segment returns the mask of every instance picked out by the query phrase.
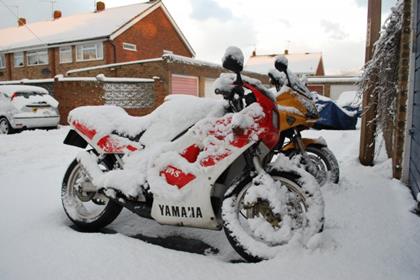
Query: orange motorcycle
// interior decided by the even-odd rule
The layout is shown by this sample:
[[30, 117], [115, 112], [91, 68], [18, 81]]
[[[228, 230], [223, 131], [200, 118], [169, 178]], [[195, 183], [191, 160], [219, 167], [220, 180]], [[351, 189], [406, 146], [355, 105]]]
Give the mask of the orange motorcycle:
[[332, 152], [328, 147], [326, 141], [321, 137], [317, 139], [311, 138], [302, 138], [301, 131], [312, 128], [319, 118], [319, 114], [310, 92], [304, 84], [292, 73], [288, 70], [287, 59], [283, 56], [278, 56], [275, 62], [275, 68], [269, 72], [270, 81], [276, 88], [277, 92], [276, 101], [279, 112], [280, 132], [280, 139], [274, 152], [284, 154], [290, 158], [297, 156], [301, 156], [301, 163], [304, 164], [306, 170], [313, 175], [321, 186], [328, 182], [338, 183], [339, 179], [339, 166], [336, 158]]

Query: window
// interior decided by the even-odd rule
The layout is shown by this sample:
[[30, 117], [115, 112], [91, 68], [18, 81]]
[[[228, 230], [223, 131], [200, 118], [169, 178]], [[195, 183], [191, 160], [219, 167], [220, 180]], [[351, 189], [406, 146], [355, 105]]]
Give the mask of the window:
[[27, 53], [28, 66], [29, 65], [44, 65], [48, 64], [48, 51], [46, 50], [39, 50], [37, 51], [31, 51]]
[[90, 43], [76, 46], [76, 60], [79, 61], [83, 61], [96, 60], [103, 59], [103, 46], [102, 42], [97, 42], [99, 43]]
[[72, 61], [72, 48], [71, 46], [67, 46], [65, 47], [60, 47], [59, 50], [60, 59], [60, 63], [71, 63]]
[[137, 51], [137, 48], [135, 44], [127, 43], [124, 42], [123, 45], [123, 49], [133, 51]]
[[14, 66], [17, 67], [23, 67], [24, 65], [24, 57], [23, 52], [17, 52], [19, 53], [14, 53]]
[[4, 54], [0, 54], [0, 69], [5, 68], [5, 55]]

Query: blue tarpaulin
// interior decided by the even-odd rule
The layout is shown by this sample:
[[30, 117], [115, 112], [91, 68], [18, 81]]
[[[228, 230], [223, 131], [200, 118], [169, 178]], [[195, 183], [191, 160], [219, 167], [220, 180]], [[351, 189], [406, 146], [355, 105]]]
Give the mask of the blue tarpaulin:
[[317, 107], [319, 111], [320, 118], [315, 125], [315, 128], [320, 129], [350, 130], [355, 129], [358, 117], [358, 111], [352, 112], [347, 112], [343, 111], [334, 101], [330, 100], [322, 100], [318, 99], [316, 102]]

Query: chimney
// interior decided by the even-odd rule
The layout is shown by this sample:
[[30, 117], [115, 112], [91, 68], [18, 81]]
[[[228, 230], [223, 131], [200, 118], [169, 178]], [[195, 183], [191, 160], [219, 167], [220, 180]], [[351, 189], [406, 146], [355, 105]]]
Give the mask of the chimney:
[[256, 55], [256, 49], [254, 49], [252, 53], [252, 57], [255, 57]]
[[22, 26], [26, 25], [26, 19], [24, 18], [19, 18], [18, 21], [18, 26]]
[[105, 3], [101, 1], [98, 1], [96, 4], [96, 12], [100, 12], [105, 10]]
[[62, 12], [59, 10], [55, 10], [53, 14], [53, 20], [56, 20], [62, 17]]
[[284, 51], [284, 55], [288, 55], [289, 53], [288, 49], [285, 49]]

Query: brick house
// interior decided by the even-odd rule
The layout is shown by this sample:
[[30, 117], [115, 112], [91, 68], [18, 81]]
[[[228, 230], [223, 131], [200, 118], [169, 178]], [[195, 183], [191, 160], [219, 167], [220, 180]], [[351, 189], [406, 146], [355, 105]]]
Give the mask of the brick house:
[[[310, 91], [315, 91], [320, 94], [334, 99], [338, 99], [341, 93], [347, 91], [358, 91], [357, 85], [356, 85], [360, 78], [359, 76], [325, 76], [322, 53], [290, 53], [286, 49], [283, 54], [288, 60], [288, 68], [299, 77], [306, 76], [307, 78], [307, 86]], [[246, 63], [245, 70], [267, 75], [270, 70], [274, 68], [275, 57], [280, 54], [258, 55], [254, 51]]]
[[58, 74], [63, 74], [72, 69], [77, 68], [144, 59], [161, 56], [165, 50], [188, 57], [192, 57], [196, 54], [161, 1], [156, 0], [143, 3], [106, 9], [104, 2], [97, 2], [96, 11], [72, 16], [61, 17], [61, 11], [55, 11], [52, 20], [28, 24], [24, 18], [19, 19], [17, 27], [0, 29], [0, 81], [27, 79], [40, 79], [51, 78]]
[[[305, 75], [308, 76], [325, 76], [323, 61], [322, 57], [322, 53], [291, 53], [290, 54], [288, 50], [284, 50], [284, 55], [288, 60], [289, 69], [299, 76]], [[254, 51], [248, 60], [245, 67], [246, 70], [264, 74], [266, 75], [270, 70], [274, 68], [274, 63], [275, 57], [280, 54], [258, 55]]]

